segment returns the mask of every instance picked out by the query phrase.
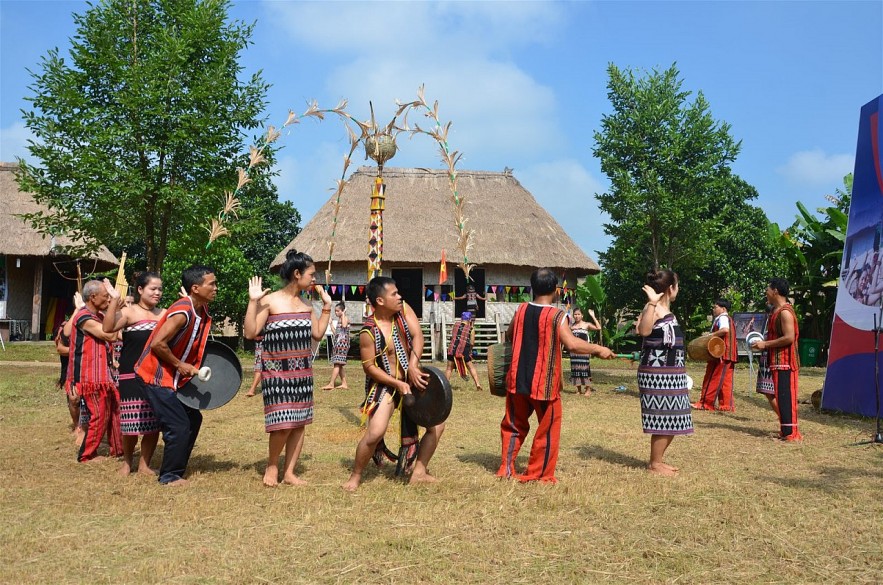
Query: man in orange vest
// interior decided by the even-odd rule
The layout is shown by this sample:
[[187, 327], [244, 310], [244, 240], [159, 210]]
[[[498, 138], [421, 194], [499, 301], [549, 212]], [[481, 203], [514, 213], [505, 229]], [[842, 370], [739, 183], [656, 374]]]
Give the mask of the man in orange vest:
[[765, 292], [767, 300], [772, 309], [768, 322], [766, 339], [752, 344], [752, 348], [763, 351], [758, 378], [757, 391], [766, 395], [779, 418], [780, 426], [779, 439], [787, 441], [801, 441], [803, 436], [799, 433], [797, 408], [798, 398], [798, 376], [799, 372], [798, 345], [799, 332], [795, 311], [787, 299], [789, 291], [788, 282], [782, 278], [772, 278]]

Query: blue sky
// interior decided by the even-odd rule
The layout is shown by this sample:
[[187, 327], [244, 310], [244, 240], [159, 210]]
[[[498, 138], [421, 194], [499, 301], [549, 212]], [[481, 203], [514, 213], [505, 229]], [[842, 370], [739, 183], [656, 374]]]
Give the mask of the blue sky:
[[[240, 0], [230, 10], [233, 18], [256, 23], [253, 46], [241, 57], [247, 73], [261, 68], [269, 84], [268, 124], [281, 125], [290, 108], [302, 113], [311, 99], [328, 108], [347, 97], [351, 114], [366, 120], [370, 99], [381, 123], [393, 117], [395, 100], [412, 101], [420, 84], [425, 84], [427, 100], [439, 100], [441, 119], [454, 121], [448, 142], [465, 155], [458, 168], [498, 171], [508, 167], [591, 257], [609, 244], [594, 194], [605, 190], [608, 183], [590, 149], [602, 115], [611, 111], [606, 95], [607, 63], [638, 69], [664, 69], [676, 62], [687, 90], [704, 92], [715, 118], [729, 123], [743, 149], [733, 168], [761, 193], [757, 203], [782, 227], [793, 222], [798, 199], [811, 208], [826, 205], [824, 194], [833, 193], [853, 166], [860, 107], [883, 92], [883, 2], [450, 2], [304, 2]], [[65, 54], [74, 31], [71, 13], [86, 11], [86, 2], [0, 0], [0, 161], [24, 155], [28, 134], [20, 118], [30, 80], [24, 68], [36, 68], [42, 55], [55, 46]], [[342, 124], [332, 118], [321, 123], [305, 121], [280, 139], [280, 197], [292, 200], [307, 222], [330, 195], [349, 145]], [[442, 167], [434, 144], [425, 136], [408, 137], [399, 137], [400, 152], [388, 166]], [[518, 213], [502, 206], [501, 213]]]

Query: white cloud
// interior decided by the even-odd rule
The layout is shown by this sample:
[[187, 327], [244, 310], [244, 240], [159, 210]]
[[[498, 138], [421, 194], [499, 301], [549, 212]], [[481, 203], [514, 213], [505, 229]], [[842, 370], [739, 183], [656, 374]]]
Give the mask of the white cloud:
[[796, 184], [819, 187], [833, 186], [840, 186], [844, 176], [853, 171], [854, 165], [854, 156], [850, 154], [837, 154], [827, 155], [820, 148], [808, 151], [803, 151], [793, 154], [784, 165], [777, 168], [777, 172], [783, 175], [788, 181]]
[[315, 50], [389, 56], [423, 54], [439, 51], [468, 49], [472, 51], [488, 52], [513, 45], [554, 40], [554, 29], [564, 19], [563, 7], [551, 3], [531, 2], [320, 2], [302, 3], [270, 1], [264, 4], [273, 23], [295, 40]]
[[[287, 148], [280, 152], [275, 170], [279, 171], [279, 175], [273, 179], [278, 189], [280, 200], [290, 200], [301, 214], [303, 226], [309, 221], [334, 192], [343, 168], [343, 158], [347, 150], [343, 145], [331, 142], [320, 142], [308, 144], [293, 144], [291, 149]], [[355, 170], [360, 164], [355, 154], [348, 174]]]
[[16, 157], [20, 157], [30, 162], [31, 158], [27, 148], [27, 141], [33, 138], [33, 134], [21, 122], [17, 122], [6, 128], [0, 128], [0, 161], [5, 162], [15, 162]]
[[608, 217], [600, 211], [594, 194], [604, 192], [605, 188], [580, 162], [572, 159], [560, 159], [529, 166], [524, 169], [515, 168], [514, 175], [522, 184], [555, 219], [572, 239], [597, 262], [597, 252], [607, 250], [611, 239], [603, 231], [602, 225]]
[[[452, 68], [440, 63], [428, 63], [425, 68], [405, 59], [393, 59], [375, 63], [366, 58], [339, 67], [328, 78], [330, 95], [346, 95], [350, 100], [350, 110], [362, 118], [368, 118], [367, 103], [372, 100], [378, 122], [386, 123], [395, 112], [395, 99], [403, 102], [415, 100], [418, 87], [424, 83], [427, 102], [439, 101], [439, 116], [442, 122], [453, 121], [449, 141], [452, 148], [465, 153], [463, 168], [476, 168], [468, 162], [482, 152], [482, 158], [496, 158], [500, 167], [516, 156], [533, 158], [538, 151], [548, 154], [558, 148], [564, 139], [557, 123], [555, 95], [550, 89], [539, 84], [513, 65], [478, 58]], [[419, 110], [409, 114], [408, 123], [427, 128], [431, 122]], [[403, 152], [413, 147], [403, 139]], [[371, 75], [365, 77], [363, 72], [370, 67]], [[424, 157], [419, 164], [428, 165]], [[430, 142], [431, 152], [437, 148]], [[410, 143], [419, 142], [416, 136]], [[425, 149], [417, 151], [424, 156]]]
[[[441, 121], [454, 121], [449, 139], [450, 147], [463, 153], [462, 169], [498, 169], [525, 159], [534, 159], [539, 151], [545, 156], [557, 156], [567, 148], [557, 113], [558, 105], [554, 92], [525, 73], [508, 58], [508, 51], [514, 47], [553, 40], [565, 9], [561, 5], [535, 2], [495, 3], [458, 2], [450, 3], [403, 2], [303, 3], [269, 2], [264, 5], [277, 29], [278, 42], [287, 46], [295, 62], [300, 54], [311, 60], [311, 69], [325, 70], [320, 87], [311, 89], [314, 95], [325, 95], [328, 100], [349, 99], [349, 112], [361, 120], [369, 118], [368, 101], [372, 101], [378, 122], [387, 123], [395, 112], [395, 100], [414, 101], [419, 85], [425, 85], [428, 102], [439, 101]], [[401, 153], [392, 164], [408, 166], [438, 166], [437, 146], [424, 136], [409, 141], [404, 135], [400, 140]], [[429, 121], [418, 113], [412, 113], [408, 121], [426, 127]]]

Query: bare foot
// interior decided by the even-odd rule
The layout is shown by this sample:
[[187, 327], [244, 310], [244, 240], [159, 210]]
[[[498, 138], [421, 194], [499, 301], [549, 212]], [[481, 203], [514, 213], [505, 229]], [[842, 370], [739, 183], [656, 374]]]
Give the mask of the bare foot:
[[361, 475], [352, 474], [348, 481], [341, 486], [344, 490], [351, 492], [355, 492], [358, 487], [359, 487], [361, 479]]
[[679, 472], [679, 468], [668, 464], [666, 463], [660, 463], [661, 466], [670, 470], [674, 472]]
[[255, 396], [255, 393], [250, 391], [245, 394], [246, 397], [251, 397]]
[[649, 473], [665, 477], [675, 477], [678, 472], [671, 469], [663, 464], [654, 463], [649, 465], [648, 466], [648, 471]]
[[476, 391], [481, 392], [483, 392], [483, 390], [482, 386], [478, 385], [476, 387]]
[[585, 397], [589, 397], [591, 396], [593, 391], [591, 389], [587, 389], [582, 395]]
[[81, 462], [88, 463], [99, 462], [103, 461], [107, 459], [107, 458], [108, 457], [99, 455], [87, 460]]
[[293, 474], [286, 474], [283, 478], [283, 483], [294, 486], [298, 486], [307, 485], [307, 482], [305, 480], [301, 479], [292, 473]]
[[127, 462], [123, 462], [118, 472], [122, 477], [128, 476], [131, 472], [131, 465]]
[[263, 484], [268, 487], [274, 487], [278, 485], [278, 468], [275, 466], [268, 466], [263, 477]]
[[139, 466], [137, 473], [141, 474], [148, 475], [148, 476], [155, 477], [159, 475], [159, 470], [153, 469], [148, 466]]
[[349, 389], [348, 385], [344, 384], [341, 385], [336, 387], [335, 389], [340, 389], [347, 390]]
[[421, 473], [412, 473], [409, 484], [428, 483], [437, 483], [439, 480], [427, 472]]
[[182, 478], [173, 481], [164, 484], [162, 484], [166, 486], [181, 487], [188, 485], [189, 481]]
[[323, 390], [333, 390], [334, 388], [333, 384], [328, 384], [330, 385], [323, 386], [322, 389]]

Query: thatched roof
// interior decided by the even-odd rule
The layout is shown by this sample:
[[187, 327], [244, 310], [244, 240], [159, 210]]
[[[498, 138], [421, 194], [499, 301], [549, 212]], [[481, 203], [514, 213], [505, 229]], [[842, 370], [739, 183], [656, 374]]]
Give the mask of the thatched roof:
[[[541, 267], [572, 270], [592, 274], [599, 273], [599, 266], [576, 244], [523, 186], [508, 172], [458, 171], [458, 191], [466, 198], [465, 211], [469, 227], [475, 231], [469, 261], [479, 266], [499, 265]], [[383, 170], [386, 187], [386, 209], [384, 213], [384, 262], [430, 263], [439, 261], [442, 247], [446, 249], [448, 262], [457, 262], [457, 233], [455, 229], [448, 175], [446, 170], [387, 168]], [[350, 177], [341, 195], [341, 205], [336, 233], [333, 262], [366, 261], [370, 197], [376, 172], [375, 167], [362, 167]], [[323, 206], [290, 244], [273, 261], [273, 269], [281, 265], [289, 248], [307, 252], [318, 262], [327, 262], [334, 206], [333, 196]]]
[[[39, 232], [18, 216], [19, 214], [30, 213], [45, 209], [36, 203], [31, 194], [20, 191], [14, 175], [18, 167], [17, 163], [0, 162], [0, 214], [0, 254], [20, 256], [35, 256], [44, 257], [53, 255], [53, 239]], [[108, 270], [120, 264], [106, 247], [102, 246], [97, 254], [97, 270]], [[54, 237], [54, 243], [60, 246], [66, 246], [75, 243], [71, 239], [65, 236]]]

